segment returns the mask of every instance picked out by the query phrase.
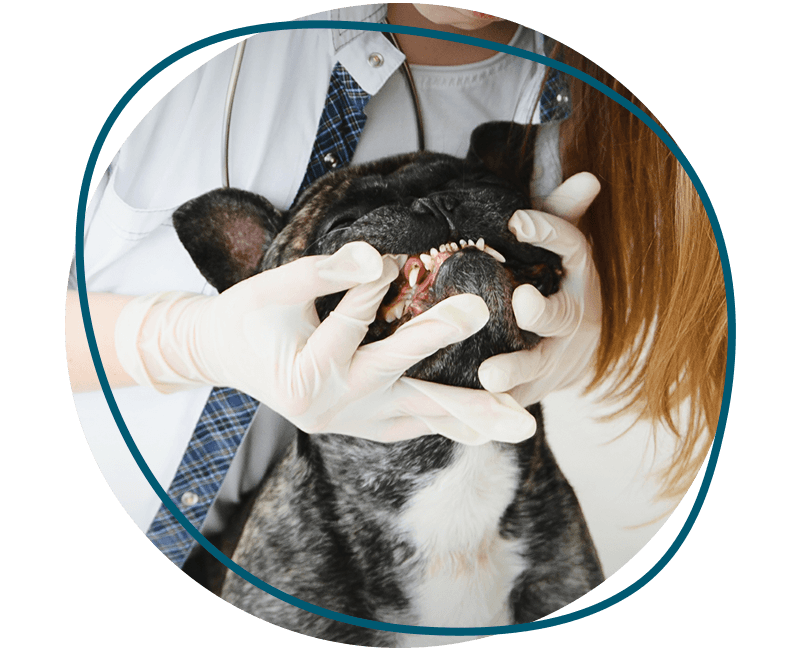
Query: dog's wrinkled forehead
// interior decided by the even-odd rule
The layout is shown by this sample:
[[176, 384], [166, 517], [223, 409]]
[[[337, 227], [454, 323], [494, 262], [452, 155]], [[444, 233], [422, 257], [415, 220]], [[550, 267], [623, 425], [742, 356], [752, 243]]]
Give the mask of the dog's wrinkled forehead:
[[454, 241], [483, 238], [493, 246], [514, 256], [525, 253], [506, 226], [514, 210], [527, 208], [531, 204], [524, 189], [491, 172], [477, 159], [460, 159], [441, 154], [421, 153], [392, 158], [330, 174], [316, 184], [297, 202], [291, 219], [268, 253], [265, 268], [282, 265], [300, 256], [331, 253], [350, 241], [367, 241], [383, 254], [415, 254]]
[[517, 243], [507, 228], [508, 217], [516, 210], [527, 206], [524, 196], [492, 175], [462, 160], [441, 156], [418, 156], [387, 174], [338, 175], [306, 198], [275, 243], [269, 266], [284, 264], [299, 256], [331, 253], [350, 241], [367, 241], [383, 254], [415, 254], [452, 241], [487, 238], [502, 248], [514, 247]]

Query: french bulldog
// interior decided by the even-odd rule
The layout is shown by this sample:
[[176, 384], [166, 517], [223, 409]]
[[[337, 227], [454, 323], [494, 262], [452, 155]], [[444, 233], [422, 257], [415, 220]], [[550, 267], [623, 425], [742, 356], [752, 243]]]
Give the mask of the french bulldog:
[[[525, 623], [544, 617], [588, 592], [603, 580], [601, 567], [577, 499], [546, 443], [541, 406], [526, 405], [538, 424], [537, 434], [520, 444], [494, 443], [468, 447], [436, 434], [388, 445], [342, 435], [298, 433], [287, 454], [260, 486], [232, 560], [272, 586], [314, 605], [362, 619], [417, 626], [478, 627]], [[466, 159], [422, 151], [332, 171], [311, 185], [288, 211], [280, 211], [258, 195], [234, 189], [217, 190], [181, 205], [172, 218], [179, 237], [204, 276], [220, 291], [254, 274], [308, 255], [331, 254], [350, 241], [366, 241], [383, 254], [407, 254], [408, 259], [386, 296], [363, 344], [386, 338], [401, 325], [448, 296], [469, 292], [481, 296], [491, 311], [487, 325], [472, 337], [443, 349], [410, 368], [408, 377], [481, 390], [477, 369], [487, 357], [537, 346], [539, 337], [518, 327], [510, 304], [514, 287], [529, 282], [547, 296], [557, 291], [564, 272], [557, 254], [517, 241], [506, 225], [514, 211], [531, 207], [529, 192], [535, 127], [491, 122], [474, 130]], [[322, 617], [281, 601], [229, 572], [220, 596], [243, 610], [282, 627], [327, 640], [367, 646], [396, 647], [441, 643], [443, 638], [375, 630]], [[325, 319], [341, 298], [341, 294], [317, 299], [319, 319]]]

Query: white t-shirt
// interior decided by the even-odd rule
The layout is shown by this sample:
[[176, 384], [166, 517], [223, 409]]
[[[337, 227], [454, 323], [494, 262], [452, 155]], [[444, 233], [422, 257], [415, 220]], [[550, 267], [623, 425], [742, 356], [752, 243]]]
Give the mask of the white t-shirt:
[[[469, 143], [469, 133], [478, 125], [491, 120], [513, 120], [525, 89], [541, 81], [543, 68], [519, 57], [499, 52], [487, 59], [469, 64], [454, 66], [411, 65], [412, 76], [419, 95], [422, 117], [426, 133], [426, 148], [431, 151], [448, 153], [461, 157], [466, 155]], [[401, 70], [392, 75], [366, 106], [367, 122], [351, 163], [364, 162], [388, 155], [417, 151], [417, 132], [414, 105], [404, 74]], [[538, 33], [520, 27], [508, 44], [529, 51], [542, 51], [543, 39]]]

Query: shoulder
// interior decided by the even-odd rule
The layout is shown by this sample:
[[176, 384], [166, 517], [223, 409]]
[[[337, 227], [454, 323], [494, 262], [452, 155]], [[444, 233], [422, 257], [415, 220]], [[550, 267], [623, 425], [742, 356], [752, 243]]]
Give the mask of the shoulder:
[[[286, 128], [285, 120], [308, 118], [304, 110], [297, 117], [291, 106], [319, 104], [324, 98], [335, 58], [331, 35], [327, 30], [283, 29], [258, 33], [248, 39], [240, 72], [234, 107], [234, 131], [262, 131], [266, 128]], [[202, 174], [197, 168], [207, 166], [201, 161], [207, 158], [211, 166], [218, 165], [219, 138], [214, 136], [220, 132], [228, 89], [232, 74], [236, 47], [232, 46], [211, 59], [180, 82], [158, 102], [133, 131], [121, 150], [121, 171], [135, 170], [138, 175], [143, 165], [155, 165], [160, 168], [177, 165], [195, 177]], [[185, 161], [195, 161], [188, 169]], [[282, 125], [272, 127], [279, 120]], [[318, 114], [310, 118], [316, 121]]]
[[338, 8], [307, 16], [297, 20], [329, 20], [363, 22], [380, 22], [387, 16], [387, 6], [384, 2], [383, 4], [370, 4]]

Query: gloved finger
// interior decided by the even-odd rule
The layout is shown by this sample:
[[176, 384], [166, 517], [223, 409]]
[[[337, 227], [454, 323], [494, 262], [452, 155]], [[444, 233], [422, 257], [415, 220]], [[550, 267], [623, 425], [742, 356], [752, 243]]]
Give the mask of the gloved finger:
[[429, 431], [448, 438], [459, 443], [471, 446], [476, 446], [488, 442], [492, 439], [485, 436], [464, 423], [451, 417], [430, 417], [420, 416], [419, 419]]
[[508, 395], [493, 395], [484, 391], [447, 386], [403, 377], [387, 391], [368, 396], [370, 416], [359, 423], [348, 420], [346, 430], [339, 431], [336, 426], [336, 417], [330, 418], [326, 431], [344, 433], [382, 442], [392, 442], [432, 434], [440, 434], [462, 443], [473, 445], [495, 440], [516, 443], [534, 434], [536, 427], [534, 418]]
[[575, 297], [566, 292], [560, 292], [545, 298], [533, 285], [521, 285], [515, 289], [512, 299], [512, 305], [517, 322], [520, 328], [537, 334], [543, 337], [556, 337], [569, 335], [579, 326], [581, 318], [581, 311], [579, 302]]
[[[343, 367], [347, 367], [366, 334], [391, 283], [397, 276], [399, 272], [397, 261], [390, 256], [385, 256], [382, 262], [382, 274], [377, 280], [356, 286], [348, 291], [334, 310], [312, 333], [296, 358], [296, 372], [307, 377], [325, 373], [321, 370], [325, 365]], [[312, 303], [309, 308], [314, 308]]]
[[471, 390], [408, 378], [402, 378], [397, 382], [409, 386], [441, 407], [450, 417], [434, 417], [415, 414], [432, 427], [436, 424], [435, 432], [465, 444], [481, 444], [490, 440], [510, 442], [518, 442], [532, 436], [536, 430], [535, 418], [507, 394]]
[[550, 341], [545, 340], [532, 350], [525, 350], [498, 355], [485, 360], [479, 368], [478, 375], [481, 384], [487, 391], [496, 392], [506, 392], [523, 383], [529, 383], [547, 375], [551, 369], [547, 362]]
[[[394, 383], [389, 390], [368, 396], [370, 417], [364, 421], [370, 427], [377, 427], [378, 423], [393, 422], [396, 427], [402, 422], [410, 423], [406, 418], [427, 423], [427, 429], [420, 431], [419, 425], [409, 426], [417, 434], [440, 434], [466, 444], [481, 444], [489, 440], [517, 442], [534, 434], [536, 427], [535, 419], [511, 397], [505, 394], [493, 394], [485, 391], [456, 387], [404, 377]], [[354, 432], [352, 424], [348, 422], [348, 433]], [[364, 437], [372, 437], [367, 429]], [[396, 431], [394, 435], [402, 435]]]
[[348, 427], [347, 434], [353, 436], [383, 443], [392, 443], [417, 438], [424, 435], [444, 435], [455, 441], [471, 445], [482, 444], [490, 440], [466, 425], [448, 416], [432, 416], [428, 417], [408, 416], [400, 416], [376, 422], [365, 422], [364, 424]]
[[388, 338], [362, 347], [357, 353], [352, 368], [352, 372], [372, 375], [377, 370], [384, 376], [398, 377], [414, 364], [446, 346], [465, 339], [479, 331], [489, 319], [489, 311], [483, 300], [478, 296], [471, 294], [461, 294], [446, 299], [403, 325]]
[[600, 183], [595, 176], [588, 172], [582, 172], [572, 176], [554, 190], [545, 200], [542, 207], [542, 211], [552, 214], [566, 220], [575, 225], [594, 200], [601, 189]]
[[433, 431], [459, 443], [470, 446], [478, 446], [492, 441], [516, 444], [532, 436], [535, 432], [535, 419], [533, 426], [519, 430], [512, 427], [498, 427], [486, 432], [480, 431], [467, 423], [451, 417], [445, 417], [433, 418], [421, 417], [425, 424]]
[[587, 241], [580, 231], [574, 226], [563, 219], [546, 213], [533, 210], [518, 210], [513, 214], [508, 223], [509, 230], [516, 236], [519, 241], [543, 247], [561, 256], [563, 263], [569, 275], [569, 270], [584, 264], [589, 250]]
[[380, 253], [366, 242], [350, 242], [330, 256], [311, 256], [298, 259], [287, 264], [264, 272], [246, 281], [265, 301], [275, 305], [289, 305], [306, 303], [319, 297], [347, 290], [359, 284], [373, 282], [381, 277], [384, 267]]
[[384, 443], [392, 443], [415, 438], [431, 434], [430, 426], [418, 418], [410, 416], [398, 416], [377, 421], [365, 420], [357, 423], [349, 422], [346, 431], [337, 432], [357, 437]]
[[[457, 431], [466, 428], [463, 422], [447, 422], [454, 419], [440, 403], [419, 391], [412, 382], [397, 381], [386, 390], [368, 395], [360, 401], [368, 402], [368, 406], [357, 402], [350, 405], [351, 409], [362, 409], [368, 416], [356, 422], [351, 418], [346, 418], [346, 424], [340, 428], [337, 422], [339, 411], [323, 414], [320, 418], [327, 423], [323, 430], [327, 432], [341, 433], [383, 442], [393, 442], [446, 431], [450, 432], [451, 436]], [[463, 399], [470, 400], [477, 395], [484, 399], [485, 391], [476, 391], [468, 389], [456, 389], [464, 394]], [[470, 441], [477, 440], [481, 435], [476, 431], [469, 433], [462, 431], [458, 438]]]
[[[443, 418], [451, 416], [452, 404], [457, 401], [468, 402], [474, 400], [480, 402], [484, 400], [494, 406], [498, 400], [491, 396], [487, 396], [486, 391], [449, 386], [441, 392], [436, 387], [443, 385], [404, 377], [402, 381], [396, 381], [385, 390], [368, 396], [371, 420], [383, 421], [403, 417]], [[420, 382], [429, 387], [429, 391], [421, 392], [417, 386]]]

